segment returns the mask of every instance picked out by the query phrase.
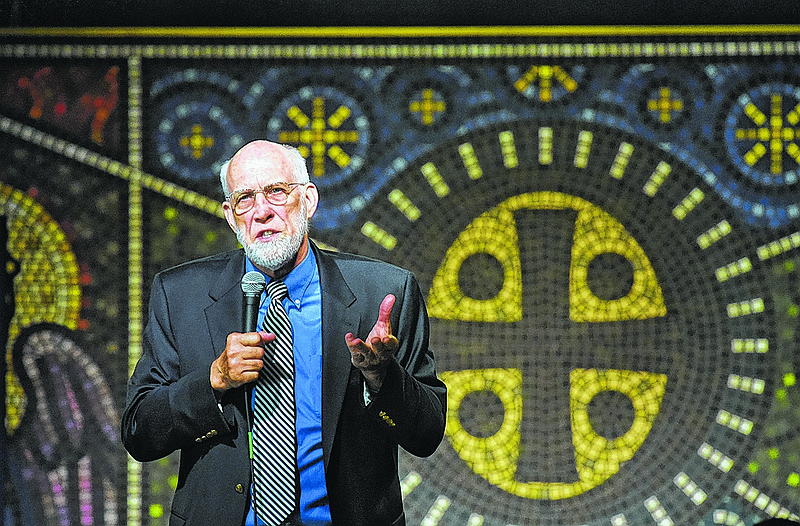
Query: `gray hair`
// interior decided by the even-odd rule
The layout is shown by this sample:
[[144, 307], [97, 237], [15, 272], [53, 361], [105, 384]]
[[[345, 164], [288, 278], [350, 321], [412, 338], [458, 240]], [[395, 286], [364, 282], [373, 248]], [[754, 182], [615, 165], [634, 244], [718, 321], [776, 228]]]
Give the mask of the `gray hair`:
[[[296, 147], [289, 145], [278, 143], [274, 143], [284, 147], [287, 151], [287, 158], [292, 174], [297, 181], [304, 184], [309, 182], [310, 178], [305, 158]], [[221, 166], [219, 176], [223, 195], [227, 197], [230, 193], [230, 189], [227, 182], [228, 169], [232, 158], [225, 161]]]

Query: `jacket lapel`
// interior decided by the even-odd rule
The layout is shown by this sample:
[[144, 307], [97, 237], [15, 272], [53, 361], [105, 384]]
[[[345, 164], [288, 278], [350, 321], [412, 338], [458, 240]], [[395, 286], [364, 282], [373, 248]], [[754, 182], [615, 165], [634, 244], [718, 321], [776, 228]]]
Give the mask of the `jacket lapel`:
[[245, 262], [243, 249], [233, 253], [223, 271], [216, 277], [213, 285], [209, 290], [209, 297], [213, 302], [205, 310], [207, 324], [214, 351], [214, 359], [224, 350], [229, 333], [242, 331], [244, 314], [243, 295], [240, 285], [241, 278], [244, 274]]
[[343, 277], [335, 261], [335, 257], [320, 250], [312, 244], [318, 264], [322, 294], [322, 361], [322, 430], [323, 462], [328, 465], [334, 437], [349, 379], [351, 365], [350, 354], [344, 339], [345, 333], [357, 331], [359, 316], [355, 308], [356, 298]]

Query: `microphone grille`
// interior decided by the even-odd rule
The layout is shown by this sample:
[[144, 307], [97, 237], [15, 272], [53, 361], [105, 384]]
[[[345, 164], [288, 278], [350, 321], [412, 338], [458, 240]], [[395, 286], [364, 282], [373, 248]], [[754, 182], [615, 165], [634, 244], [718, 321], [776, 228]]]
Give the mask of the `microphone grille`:
[[260, 294], [265, 289], [266, 281], [265, 277], [259, 271], [250, 271], [243, 276], [241, 282], [241, 288], [245, 294]]

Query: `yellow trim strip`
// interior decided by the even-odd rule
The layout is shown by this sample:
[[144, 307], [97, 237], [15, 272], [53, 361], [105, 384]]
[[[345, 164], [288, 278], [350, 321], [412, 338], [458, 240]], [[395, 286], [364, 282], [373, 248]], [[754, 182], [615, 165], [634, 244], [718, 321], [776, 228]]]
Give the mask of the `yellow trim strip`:
[[220, 201], [208, 197], [204, 195], [144, 172], [134, 166], [123, 163], [41, 131], [4, 116], [0, 114], [0, 136], [5, 133], [45, 148], [58, 154], [107, 173], [126, 181], [136, 181], [137, 185], [217, 217], [224, 219]]
[[335, 38], [426, 37], [548, 37], [571, 36], [656, 36], [683, 35], [791, 35], [800, 34], [800, 25], [691, 25], [669, 26], [504, 26], [377, 27], [369, 26], [345, 27], [120, 27], [70, 27], [0, 28], [0, 36], [35, 37], [166, 37], [239, 38]]
[[[129, 78], [128, 89], [129, 156], [128, 160], [132, 169], [129, 176], [128, 245], [128, 310], [129, 314], [128, 373], [132, 374], [142, 352], [143, 340], [143, 251], [144, 235], [143, 218], [142, 149], [141, 98], [142, 94], [141, 77], [141, 56], [135, 55], [128, 59]], [[143, 469], [141, 464], [128, 457], [127, 461], [128, 473], [127, 496], [127, 526], [140, 526], [142, 522], [142, 477]]]

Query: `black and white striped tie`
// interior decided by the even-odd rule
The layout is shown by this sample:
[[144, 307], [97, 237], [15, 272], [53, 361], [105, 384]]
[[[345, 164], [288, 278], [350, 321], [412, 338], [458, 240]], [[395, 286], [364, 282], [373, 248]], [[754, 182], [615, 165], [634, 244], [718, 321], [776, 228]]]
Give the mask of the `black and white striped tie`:
[[275, 334], [277, 339], [266, 345], [264, 364], [256, 384], [254, 399], [253, 463], [254, 467], [254, 508], [257, 516], [269, 526], [281, 524], [295, 508], [296, 482], [296, 448], [293, 345], [291, 326], [288, 316], [280, 301], [289, 295], [286, 286], [281, 280], [272, 280], [266, 287], [271, 300], [263, 325], [263, 330]]

